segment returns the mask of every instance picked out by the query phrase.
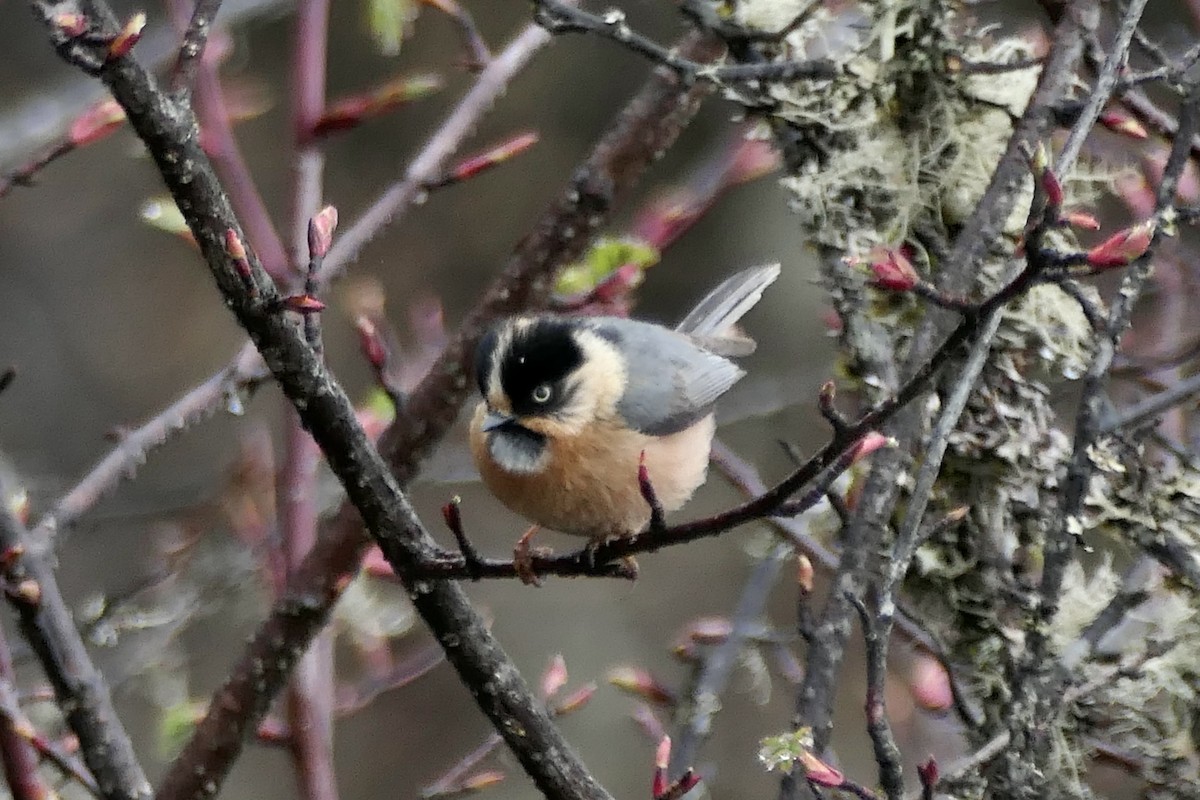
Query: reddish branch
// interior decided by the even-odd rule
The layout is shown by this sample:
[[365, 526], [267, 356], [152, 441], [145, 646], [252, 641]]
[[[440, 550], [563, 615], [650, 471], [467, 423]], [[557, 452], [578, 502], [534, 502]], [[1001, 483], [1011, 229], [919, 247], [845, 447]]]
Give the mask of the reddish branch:
[[16, 678], [7, 636], [0, 631], [0, 716], [4, 717], [0, 725], [0, 759], [3, 763], [5, 779], [14, 800], [48, 800], [52, 795], [50, 788], [39, 772], [40, 760], [38, 752], [28, 738], [19, 731], [19, 725], [29, 723], [23, 717], [14, 689]]
[[[324, 157], [313, 131], [325, 110], [329, 0], [310, 0], [297, 7], [293, 44], [291, 117], [293, 144], [291, 179], [290, 260], [290, 286], [304, 283], [306, 296], [317, 290], [312, 275], [326, 253], [337, 215], [332, 209], [320, 217], [327, 223], [317, 223], [322, 204]], [[334, 635], [328, 627], [319, 634], [297, 666], [286, 696], [290, 749], [304, 800], [338, 800], [333, 749], [334, 685]], [[318, 482], [321, 453], [293, 409], [285, 408], [285, 448], [276, 495], [277, 520], [288, 574], [298, 569], [317, 541], [320, 516]], [[322, 355], [319, 313], [304, 315], [305, 339], [319, 360]]]

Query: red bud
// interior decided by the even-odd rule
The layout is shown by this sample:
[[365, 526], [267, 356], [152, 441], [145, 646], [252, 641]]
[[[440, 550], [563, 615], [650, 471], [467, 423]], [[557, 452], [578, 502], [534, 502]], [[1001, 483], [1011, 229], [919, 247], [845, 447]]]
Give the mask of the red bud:
[[1060, 207], [1064, 199], [1064, 194], [1062, 186], [1057, 176], [1052, 169], [1046, 168], [1041, 173], [1040, 179], [1042, 188], [1046, 195], [1047, 201], [1050, 206], [1054, 208]]
[[654, 775], [652, 785], [652, 798], [661, 798], [670, 787], [667, 769], [669, 765], [671, 749], [671, 741], [669, 736], [663, 736], [656, 750]]
[[1099, 118], [1099, 122], [1113, 132], [1138, 140], [1146, 140], [1149, 135], [1145, 127], [1136, 119], [1122, 112], [1116, 111], [1104, 111]]
[[595, 683], [588, 683], [569, 693], [558, 703], [553, 707], [553, 713], [558, 716], [573, 713], [587, 704], [595, 693], [598, 687]]
[[146, 14], [140, 11], [131, 18], [109, 44], [106, 60], [111, 61], [121, 58], [128, 54], [140, 39], [146, 22]]
[[917, 766], [918, 775], [923, 786], [934, 787], [940, 781], [940, 770], [934, 757], [930, 756], [927, 761]]
[[680, 788], [680, 796], [685, 795], [699, 784], [701, 780], [700, 776], [694, 772], [690, 767], [680, 778], [677, 782]]
[[323, 302], [309, 294], [302, 294], [285, 297], [281, 302], [283, 307], [288, 310], [304, 315], [318, 313], [327, 307]]
[[382, 339], [375, 324], [365, 316], [359, 316], [356, 321], [356, 328], [359, 335], [360, 347], [371, 366], [377, 371], [382, 370], [386, 364], [387, 352]]
[[327, 254], [332, 244], [332, 237], [338, 223], [338, 211], [333, 205], [328, 205], [310, 219], [308, 229], [308, 244], [311, 258], [321, 258]]
[[850, 463], [856, 463], [872, 453], [882, 448], [893, 444], [894, 440], [875, 431], [871, 431], [864, 435], [852, 446]]
[[874, 284], [881, 288], [896, 292], [906, 292], [912, 290], [920, 281], [918, 274], [909, 260], [897, 248], [880, 248], [872, 252], [870, 268], [874, 276]]
[[552, 659], [550, 664], [542, 675], [540, 688], [541, 696], [545, 699], [553, 697], [566, 683], [568, 679], [568, 673], [564, 658], [561, 654], [556, 654]]
[[1156, 220], [1151, 218], [1119, 232], [1087, 252], [1086, 261], [1090, 266], [1100, 269], [1126, 266], [1146, 253], [1152, 241], [1157, 225]]
[[494, 167], [532, 147], [539, 139], [539, 135], [535, 132], [525, 132], [480, 154], [469, 157], [460, 162], [452, 168], [449, 174], [449, 181], [456, 182], [471, 178], [486, 170]]
[[77, 13], [59, 13], [54, 15], [51, 20], [52, 24], [64, 35], [71, 38], [76, 38], [83, 35], [88, 29], [88, 20], [83, 14]]
[[808, 751], [802, 751], [798, 760], [805, 773], [806, 779], [811, 783], [832, 788], [838, 788], [845, 783], [844, 775]]
[[1063, 213], [1062, 218], [1066, 223], [1074, 227], [1086, 230], [1099, 230], [1100, 224], [1096, 217], [1089, 212], [1082, 210], [1071, 210]]
[[124, 111], [114, 99], [108, 98], [94, 104], [72, 122], [67, 134], [68, 141], [78, 148], [99, 140], [110, 134], [125, 121]]

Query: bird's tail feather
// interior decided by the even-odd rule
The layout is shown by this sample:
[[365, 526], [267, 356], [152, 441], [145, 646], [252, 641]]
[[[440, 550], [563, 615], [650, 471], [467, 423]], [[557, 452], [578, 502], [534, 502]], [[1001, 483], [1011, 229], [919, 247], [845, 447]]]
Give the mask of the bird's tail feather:
[[777, 279], [780, 273], [780, 264], [772, 264], [744, 270], [728, 278], [707, 295], [677, 326], [677, 330], [696, 339], [698, 344], [718, 354], [727, 355], [743, 355], [754, 350], [754, 342], [733, 332], [733, 326], [760, 300], [765, 289]]

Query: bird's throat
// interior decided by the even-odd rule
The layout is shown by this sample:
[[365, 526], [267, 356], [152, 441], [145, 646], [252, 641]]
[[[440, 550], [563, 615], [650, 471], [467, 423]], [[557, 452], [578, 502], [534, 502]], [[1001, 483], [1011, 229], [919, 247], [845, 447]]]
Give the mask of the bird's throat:
[[548, 453], [546, 438], [541, 434], [514, 423], [495, 430], [488, 434], [488, 448], [491, 456], [498, 466], [508, 472], [516, 474], [531, 474], [539, 472], [545, 467]]

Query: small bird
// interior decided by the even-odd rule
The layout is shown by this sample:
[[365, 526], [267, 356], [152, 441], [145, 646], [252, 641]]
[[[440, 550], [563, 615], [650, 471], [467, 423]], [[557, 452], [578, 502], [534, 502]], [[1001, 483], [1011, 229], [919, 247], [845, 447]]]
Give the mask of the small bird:
[[680, 508], [706, 479], [711, 443], [715, 432], [714, 403], [746, 373], [728, 358], [751, 354], [756, 344], [732, 330], [736, 322], [754, 306], [781, 271], [777, 264], [739, 272], [715, 288], [674, 330], [654, 323], [617, 317], [520, 316], [500, 322], [481, 341], [475, 355], [475, 375], [483, 400], [476, 408], [470, 426], [471, 452], [485, 484], [506, 506], [537, 524], [518, 543], [517, 553], [528, 558], [528, 539], [539, 526], [600, 541], [639, 532], [648, 524], [652, 511], [639, 486], [639, 464], [644, 463], [661, 507], [666, 513]]

